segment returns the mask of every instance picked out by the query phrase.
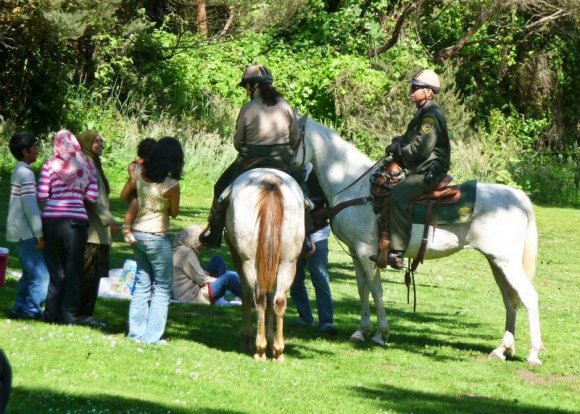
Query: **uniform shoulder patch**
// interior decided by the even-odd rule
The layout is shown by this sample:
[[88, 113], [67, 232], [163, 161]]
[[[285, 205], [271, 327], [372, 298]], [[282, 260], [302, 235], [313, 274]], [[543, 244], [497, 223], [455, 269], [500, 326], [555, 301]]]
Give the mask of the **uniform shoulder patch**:
[[422, 134], [426, 134], [430, 132], [434, 127], [435, 126], [435, 122], [434, 118], [430, 117], [425, 117], [422, 121], [420, 130]]

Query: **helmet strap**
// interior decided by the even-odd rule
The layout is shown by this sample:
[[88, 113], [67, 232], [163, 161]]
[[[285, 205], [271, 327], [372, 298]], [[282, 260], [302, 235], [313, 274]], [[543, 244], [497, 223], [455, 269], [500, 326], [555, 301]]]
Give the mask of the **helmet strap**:
[[250, 99], [252, 99], [254, 98], [254, 94], [257, 86], [258, 85], [254, 84], [253, 85], [248, 83], [247, 85], [249, 94], [250, 95]]

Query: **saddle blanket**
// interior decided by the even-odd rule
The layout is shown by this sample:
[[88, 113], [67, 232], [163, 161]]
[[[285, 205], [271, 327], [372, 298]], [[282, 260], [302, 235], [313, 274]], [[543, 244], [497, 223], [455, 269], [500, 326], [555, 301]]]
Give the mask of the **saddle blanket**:
[[[430, 219], [432, 224], [436, 220], [438, 224], [466, 223], [471, 221], [476, 198], [476, 187], [477, 181], [473, 180], [462, 183], [459, 187], [460, 189], [460, 199], [452, 204], [445, 204], [445, 199], [441, 202], [434, 202], [431, 207]], [[425, 224], [427, 207], [428, 209], [428, 204], [419, 203], [415, 203], [413, 207], [412, 216], [412, 224]]]
[[[443, 224], [447, 226], [456, 227], [452, 224], [459, 225], [471, 222], [476, 198], [476, 181], [469, 181], [460, 185], [461, 193], [460, 199], [455, 203], [446, 205], [434, 203], [432, 207], [431, 218], [432, 224], [437, 213], [437, 226]], [[439, 228], [435, 229], [430, 225], [428, 233], [428, 251], [425, 258], [432, 259], [446, 256], [450, 245], [454, 245], [461, 244], [456, 231], [450, 231], [449, 227]], [[423, 236], [427, 205], [415, 203], [413, 211], [413, 221], [410, 240], [406, 252], [406, 257], [414, 257], [418, 254]], [[438, 236], [434, 237], [436, 233]]]

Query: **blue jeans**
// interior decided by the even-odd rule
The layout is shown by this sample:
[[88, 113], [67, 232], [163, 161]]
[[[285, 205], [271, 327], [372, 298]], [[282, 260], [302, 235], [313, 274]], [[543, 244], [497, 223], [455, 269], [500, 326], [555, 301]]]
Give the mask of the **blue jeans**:
[[218, 255], [214, 255], [206, 265], [201, 267], [210, 275], [214, 277], [218, 277], [224, 274], [226, 270], [225, 262], [222, 256]]
[[305, 284], [305, 267], [308, 266], [311, 279], [314, 287], [320, 328], [326, 324], [333, 324], [333, 308], [332, 297], [330, 289], [330, 279], [328, 269], [328, 238], [315, 243], [316, 249], [314, 255], [307, 259], [299, 259], [297, 266], [297, 272], [293, 283], [290, 290], [291, 297], [296, 307], [301, 320], [309, 325], [313, 324], [314, 320]]
[[226, 271], [208, 286], [210, 299], [212, 304], [216, 301], [224, 296], [228, 290], [238, 297], [241, 297], [241, 284], [239, 276], [236, 272], [232, 271]]
[[173, 259], [172, 254], [172, 244], [170, 236], [134, 231], [133, 233], [137, 241], [134, 247], [135, 260], [137, 264], [137, 278], [129, 311], [129, 338], [147, 343], [159, 343], [164, 332], [168, 313], [168, 308], [172, 290]]
[[17, 253], [23, 270], [22, 275], [17, 285], [16, 292], [16, 299], [12, 312], [17, 315], [34, 318], [40, 318], [42, 315], [42, 307], [46, 299], [50, 277], [46, 264], [43, 252], [36, 248], [37, 242], [37, 238], [32, 238], [19, 241], [16, 245]]

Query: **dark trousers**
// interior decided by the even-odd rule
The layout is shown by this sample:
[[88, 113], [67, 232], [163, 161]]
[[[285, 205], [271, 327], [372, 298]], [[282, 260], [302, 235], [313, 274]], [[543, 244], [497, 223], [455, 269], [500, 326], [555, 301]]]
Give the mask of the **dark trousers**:
[[424, 179], [424, 174], [408, 174], [406, 178], [394, 188], [391, 197], [389, 209], [389, 220], [388, 224], [389, 228], [390, 246], [391, 250], [405, 251], [408, 246], [412, 225], [412, 209], [414, 200], [423, 194], [432, 191], [440, 181], [436, 180], [431, 183], [426, 183]]
[[50, 280], [45, 308], [45, 320], [49, 322], [56, 322], [68, 324], [75, 322], [79, 307], [80, 297], [80, 285], [84, 262], [84, 255], [87, 242], [88, 221], [69, 219], [44, 219], [43, 224], [43, 231], [46, 242], [45, 257], [50, 276]]
[[81, 279], [80, 298], [80, 302], [78, 314], [79, 317], [89, 317], [93, 316], [100, 284], [100, 279], [108, 276], [110, 245], [105, 245], [92, 243], [88, 243], [84, 255], [84, 267]]

